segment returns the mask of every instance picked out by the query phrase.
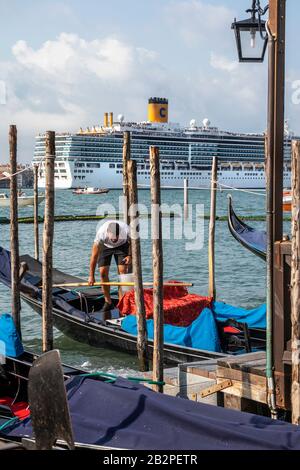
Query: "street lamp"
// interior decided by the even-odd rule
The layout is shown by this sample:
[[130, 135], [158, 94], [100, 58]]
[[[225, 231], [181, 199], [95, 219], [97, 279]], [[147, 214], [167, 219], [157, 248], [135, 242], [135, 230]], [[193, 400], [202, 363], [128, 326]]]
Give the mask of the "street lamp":
[[245, 20], [239, 21], [234, 21], [231, 28], [234, 29], [238, 53], [239, 62], [257, 62], [255, 63], [263, 62], [268, 42], [268, 37], [266, 33], [266, 22], [261, 17], [265, 14], [268, 9], [268, 6], [262, 10], [259, 0], [252, 0], [252, 8], [246, 10], [246, 13], [251, 13], [251, 17]]
[[[286, 373], [287, 367], [282, 359], [286, 351], [291, 352], [293, 358], [293, 347], [288, 346], [296, 342], [291, 340], [290, 323], [286, 315], [289, 308], [287, 300], [283, 293], [289, 291], [289, 285], [282, 275], [284, 268], [278, 261], [282, 238], [282, 207], [284, 143], [285, 59], [286, 0], [269, 0], [269, 4], [263, 9], [260, 4], [260, 0], [252, 0], [252, 8], [246, 11], [252, 15], [250, 19], [233, 23], [232, 28], [235, 32], [239, 58], [240, 62], [262, 62], [268, 45], [268, 127], [266, 143], [266, 169], [267, 183], [266, 187], [267, 211], [266, 217], [267, 233], [267, 295], [266, 362], [266, 374], [268, 389], [268, 401], [272, 418], [277, 416], [276, 406], [288, 408], [290, 395], [287, 391], [290, 386], [290, 376]], [[293, 422], [298, 425], [300, 421], [300, 397], [295, 393], [293, 412]], [[298, 377], [299, 361], [293, 367], [293, 377]], [[269, 9], [269, 17], [267, 23], [261, 18]], [[300, 395], [300, 384], [296, 383], [296, 388]], [[300, 337], [298, 328], [294, 336]]]

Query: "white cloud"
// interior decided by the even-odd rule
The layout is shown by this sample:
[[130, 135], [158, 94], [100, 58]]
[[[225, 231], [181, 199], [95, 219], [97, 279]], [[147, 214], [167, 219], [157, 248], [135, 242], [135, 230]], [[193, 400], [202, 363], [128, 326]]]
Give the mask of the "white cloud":
[[72, 82], [82, 73], [90, 73], [95, 75], [101, 79], [125, 80], [132, 73], [133, 53], [132, 48], [113, 38], [106, 38], [102, 40], [94, 40], [89, 42], [81, 38], [74, 34], [61, 33], [56, 41], [48, 41], [43, 44], [41, 48], [35, 51], [27, 45], [26, 41], [20, 40], [12, 48], [13, 53], [19, 64], [31, 70], [42, 72], [50, 77], [53, 75], [58, 82]]
[[[175, 0], [162, 9], [166, 16], [161, 18], [161, 41], [157, 41], [155, 50], [142, 42], [138, 44], [132, 40], [110, 35], [100, 38], [90, 36], [89, 40], [76, 34], [62, 32], [54, 39], [48, 40], [35, 47], [23, 39], [16, 42], [12, 48], [12, 59], [5, 63], [0, 61], [0, 80], [4, 81], [6, 92], [6, 104], [1, 106], [0, 135], [0, 156], [6, 155], [2, 144], [7, 140], [7, 128], [10, 123], [17, 123], [22, 138], [20, 158], [27, 161], [32, 158], [35, 134], [50, 129], [61, 131], [76, 131], [79, 127], [90, 126], [101, 123], [104, 111], [124, 114], [128, 120], [143, 120], [147, 118], [147, 97], [152, 96], [164, 96], [170, 99], [170, 120], [186, 124], [193, 117], [199, 122], [205, 117], [209, 117], [213, 125], [225, 130], [263, 131], [265, 127], [266, 117], [266, 98], [267, 78], [266, 65], [238, 64], [236, 57], [235, 41], [230, 26], [234, 13], [224, 6], [210, 4], [203, 0]], [[298, 116], [298, 107], [290, 104], [288, 98], [287, 105], [291, 126], [295, 128], [293, 116]], [[286, 75], [292, 80], [299, 78], [296, 70]]]
[[[100, 124], [103, 111], [127, 112], [128, 119], [146, 119], [145, 96], [151, 95], [153, 90], [158, 91], [165, 80], [164, 68], [160, 66], [157, 53], [144, 47], [137, 47], [113, 37], [108, 37], [88, 41], [75, 34], [62, 33], [54, 40], [48, 40], [35, 50], [25, 40], [19, 40], [12, 48], [14, 60], [6, 63], [0, 62], [0, 76], [7, 89], [7, 104], [1, 108], [0, 133], [5, 136], [8, 124], [13, 121], [22, 129], [22, 134], [28, 135], [27, 155], [22, 154], [23, 159], [31, 160], [35, 134], [50, 129], [59, 131], [68, 130], [73, 131], [82, 126]], [[149, 76], [149, 68], [153, 72]]]
[[212, 51], [210, 61], [210, 65], [215, 69], [224, 71], [231, 72], [237, 69], [238, 67], [238, 62], [236, 61], [231, 61], [227, 58], [223, 56], [218, 55], [213, 52]]
[[200, 45], [210, 48], [217, 44], [224, 44], [230, 33], [230, 26], [234, 16], [233, 11], [222, 5], [212, 5], [202, 0], [183, 0], [181, 1], [173, 1], [167, 8], [169, 17], [171, 24], [175, 25], [178, 32], [187, 45], [191, 47], [197, 47]]

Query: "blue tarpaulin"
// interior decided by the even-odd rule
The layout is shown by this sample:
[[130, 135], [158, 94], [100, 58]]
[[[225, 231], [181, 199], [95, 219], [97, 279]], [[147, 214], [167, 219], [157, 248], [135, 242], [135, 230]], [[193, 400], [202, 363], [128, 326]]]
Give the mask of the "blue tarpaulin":
[[19, 357], [24, 351], [20, 338], [11, 315], [7, 314], [2, 314], [0, 317], [0, 354], [6, 356], [15, 357]]
[[251, 310], [247, 310], [239, 307], [235, 307], [222, 302], [213, 302], [213, 312], [216, 320], [221, 322], [225, 322], [229, 319], [233, 319], [239, 322], [243, 323], [247, 323], [249, 327], [254, 328], [259, 328], [266, 329], [266, 305], [264, 304], [256, 308]]
[[[164, 342], [172, 344], [180, 345], [197, 349], [219, 352], [221, 351], [216, 323], [213, 315], [210, 309], [205, 308], [194, 322], [187, 327], [180, 327], [167, 324], [164, 325]], [[129, 315], [122, 320], [122, 329], [127, 332], [136, 336], [137, 334], [137, 321], [135, 315]], [[153, 340], [154, 332], [154, 323], [152, 319], [146, 321], [147, 325], [148, 338]]]
[[[296, 426], [277, 420], [174, 397], [159, 394], [144, 386], [120, 378], [113, 384], [90, 378], [74, 377], [66, 383], [67, 394], [75, 440], [82, 443], [95, 444], [117, 448], [140, 450], [232, 450], [300, 450], [300, 428]], [[32, 435], [31, 421], [28, 419], [5, 430], [6, 435], [19, 438]]]

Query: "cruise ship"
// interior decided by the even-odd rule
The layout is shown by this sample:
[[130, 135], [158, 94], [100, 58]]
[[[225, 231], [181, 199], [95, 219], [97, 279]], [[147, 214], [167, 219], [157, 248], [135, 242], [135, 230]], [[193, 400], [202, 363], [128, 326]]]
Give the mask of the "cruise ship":
[[[182, 188], [187, 179], [191, 188], [210, 188], [212, 160], [214, 156], [218, 157], [218, 181], [221, 188], [265, 189], [264, 142], [264, 134], [226, 132], [212, 126], [209, 119], [204, 119], [200, 127], [193, 118], [187, 128], [168, 121], [168, 100], [164, 98], [150, 98], [148, 105], [148, 120], [139, 123], [126, 121], [123, 115], [119, 114], [116, 122], [112, 113], [105, 113], [103, 125], [79, 130], [75, 133], [60, 133], [56, 137], [55, 188], [60, 189], [68, 189], [82, 187], [100, 187], [114, 189], [122, 189], [122, 157], [124, 131], [131, 131], [131, 158], [137, 161], [137, 174], [139, 187], [146, 188], [150, 186], [149, 146], [159, 146], [160, 157], [161, 188]], [[45, 154], [45, 135], [37, 135], [33, 163], [39, 164], [39, 187], [45, 188], [44, 158]], [[291, 184], [291, 142], [293, 135], [286, 124], [284, 151], [284, 187], [289, 188]]]

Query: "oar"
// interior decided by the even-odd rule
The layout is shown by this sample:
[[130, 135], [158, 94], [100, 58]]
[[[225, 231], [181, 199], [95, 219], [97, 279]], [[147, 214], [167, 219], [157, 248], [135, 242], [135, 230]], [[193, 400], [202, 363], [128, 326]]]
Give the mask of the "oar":
[[34, 432], [37, 450], [51, 450], [58, 439], [65, 441], [70, 450], [74, 450], [74, 441], [71, 422], [66, 393], [60, 355], [58, 350], [52, 350], [39, 357], [34, 363], [29, 372], [28, 393], [32, 424]]
[[[53, 285], [53, 288], [72, 287], [83, 287], [108, 286], [129, 287], [134, 287], [136, 283], [132, 282], [96, 282], [91, 286], [86, 282], [82, 282], [84, 283], [75, 283], [57, 284]], [[194, 283], [177, 283], [167, 282], [162, 285], [169, 287], [192, 287]], [[154, 286], [154, 282], [146, 282], [142, 284], [144, 285], [142, 286], [150, 286], [148, 287]]]

